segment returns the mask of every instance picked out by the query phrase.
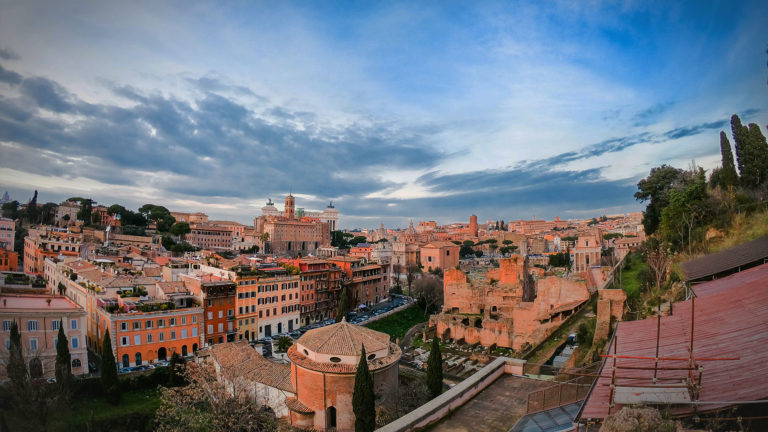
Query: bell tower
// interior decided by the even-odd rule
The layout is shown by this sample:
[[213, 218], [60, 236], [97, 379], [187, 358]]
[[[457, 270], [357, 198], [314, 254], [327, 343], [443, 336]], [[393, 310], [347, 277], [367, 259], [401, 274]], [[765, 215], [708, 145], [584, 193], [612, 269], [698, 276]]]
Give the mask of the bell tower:
[[295, 213], [295, 199], [291, 193], [289, 193], [285, 200], [285, 204], [284, 215], [286, 219], [294, 219]]

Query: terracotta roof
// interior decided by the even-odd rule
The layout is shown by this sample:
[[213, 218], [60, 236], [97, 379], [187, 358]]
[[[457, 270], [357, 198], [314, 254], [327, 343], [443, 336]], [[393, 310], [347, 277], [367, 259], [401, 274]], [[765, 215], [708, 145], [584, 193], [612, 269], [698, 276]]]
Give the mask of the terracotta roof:
[[300, 413], [305, 414], [314, 414], [314, 410], [313, 410], [302, 403], [296, 398], [290, 397], [285, 399], [285, 403], [289, 410]]
[[715, 253], [681, 263], [680, 267], [685, 276], [685, 281], [693, 281], [713, 279], [720, 273], [728, 274], [750, 266], [764, 263], [768, 256], [768, 235], [761, 238]]
[[290, 366], [269, 361], [263, 357], [245, 341], [230, 342], [211, 346], [211, 354], [223, 370], [232, 369], [238, 375], [256, 382], [275, 388], [289, 392], [294, 393], [294, 389], [291, 380], [291, 373]]
[[162, 268], [160, 267], [146, 267], [144, 268], [143, 269], [144, 275], [148, 277], [156, 277], [161, 276], [162, 272]]
[[349, 323], [344, 320], [342, 322], [308, 331], [297, 342], [311, 351], [322, 354], [350, 356], [360, 356], [364, 344], [368, 353], [386, 349], [390, 339], [387, 334]]
[[[703, 283], [695, 287], [694, 358], [739, 358], [735, 360], [699, 361], [703, 367], [699, 402], [728, 401], [732, 402], [768, 399], [768, 365], [765, 361], [765, 348], [768, 344], [768, 263], [715, 281]], [[692, 300], [673, 304], [673, 315], [661, 318], [659, 357], [689, 358]], [[613, 353], [615, 343], [618, 355], [655, 357], [657, 321], [656, 317], [643, 320], [619, 323], [615, 336], [607, 351]], [[600, 375], [582, 409], [580, 419], [600, 419], [609, 415], [609, 410], [612, 359], [605, 359]], [[652, 387], [653, 370], [634, 370], [618, 369], [626, 376], [642, 377], [640, 381], [616, 381], [622, 387]], [[653, 360], [618, 359], [617, 366], [653, 367]], [[672, 407], [672, 415], [684, 415], [694, 412], [694, 405], [677, 405]], [[685, 371], [658, 370], [658, 376], [662, 378], [685, 378]], [[710, 403], [699, 405], [699, 413], [729, 406], [735, 403]], [[687, 361], [660, 361], [661, 367], [676, 367], [687, 366]], [[615, 414], [622, 406], [617, 403], [610, 411]]]
[[[315, 362], [297, 351], [297, 344], [293, 344], [287, 352], [289, 359], [298, 366], [315, 371], [344, 374], [356, 374], [357, 364]], [[384, 368], [394, 363], [398, 362], [402, 354], [401, 350], [395, 343], [388, 343], [388, 353], [386, 356], [373, 359], [368, 361], [369, 370], [373, 371]]]
[[185, 288], [184, 283], [180, 281], [175, 281], [173, 282], [157, 282], [156, 284], [158, 288], [162, 290], [165, 294], [180, 293], [186, 293], [190, 291]]

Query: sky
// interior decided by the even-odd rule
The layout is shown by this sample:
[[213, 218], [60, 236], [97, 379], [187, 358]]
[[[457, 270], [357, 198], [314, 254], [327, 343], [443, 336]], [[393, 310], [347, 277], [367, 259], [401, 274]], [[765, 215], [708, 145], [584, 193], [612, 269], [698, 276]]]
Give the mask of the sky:
[[148, 202], [176, 211], [204, 211], [214, 218], [250, 223], [270, 197], [281, 207], [284, 196], [292, 191], [300, 208], [323, 209], [331, 200], [339, 211], [341, 228], [405, 227], [409, 220], [466, 221], [475, 213], [480, 221], [590, 217], [641, 210], [644, 206], [633, 198], [637, 182], [661, 163], [686, 168], [694, 162], [708, 170], [720, 165], [719, 130], [729, 130], [729, 116], [739, 113], [744, 123], [768, 124], [768, 4], [764, 1], [716, 2], [431, 1], [376, 2], [18, 1], [0, 0], [0, 190], [25, 203], [37, 189], [40, 203], [85, 195], [104, 205], [119, 203], [134, 209]]

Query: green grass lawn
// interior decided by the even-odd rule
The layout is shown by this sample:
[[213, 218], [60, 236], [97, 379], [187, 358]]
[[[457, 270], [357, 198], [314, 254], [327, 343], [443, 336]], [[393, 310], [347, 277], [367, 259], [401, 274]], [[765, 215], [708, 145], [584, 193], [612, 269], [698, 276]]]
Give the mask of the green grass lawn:
[[425, 315], [423, 310], [414, 304], [403, 310], [365, 325], [368, 328], [389, 334], [393, 341], [398, 338], [402, 338], [410, 328], [417, 324], [428, 321], [430, 315]]
[[[620, 286], [625, 292], [629, 298], [636, 298], [640, 296], [641, 285], [638, 276], [638, 274], [645, 265], [640, 256], [631, 252], [626, 258], [626, 264], [621, 273], [621, 284]], [[614, 288], [619, 288], [618, 281], [614, 281]]]

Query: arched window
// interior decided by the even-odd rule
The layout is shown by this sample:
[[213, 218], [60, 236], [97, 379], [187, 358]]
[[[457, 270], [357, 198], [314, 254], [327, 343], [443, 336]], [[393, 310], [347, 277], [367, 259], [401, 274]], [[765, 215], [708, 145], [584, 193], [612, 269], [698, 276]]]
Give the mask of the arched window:
[[167, 351], [165, 347], [161, 347], [158, 351], [158, 359], [161, 360], [167, 360]]
[[338, 357], [330, 357], [331, 358], [329, 360], [333, 363], [337, 363], [341, 362], [341, 359]]
[[122, 359], [122, 365], [124, 368], [130, 366], [129, 356], [127, 354], [123, 354]]
[[478, 318], [477, 318], [474, 323], [474, 327], [478, 328], [482, 328], [482, 319]]
[[197, 343], [195, 343], [192, 348], [193, 352], [196, 352], [198, 347]]
[[187, 345], [183, 345], [182, 348], [182, 356], [187, 356], [188, 354], [188, 350]]
[[80, 359], [76, 359], [78, 358], [72, 360], [72, 368], [79, 368], [81, 367], [81, 363]]
[[137, 366], [142, 364], [142, 358], [141, 353], [137, 352], [135, 355], [135, 363]]

